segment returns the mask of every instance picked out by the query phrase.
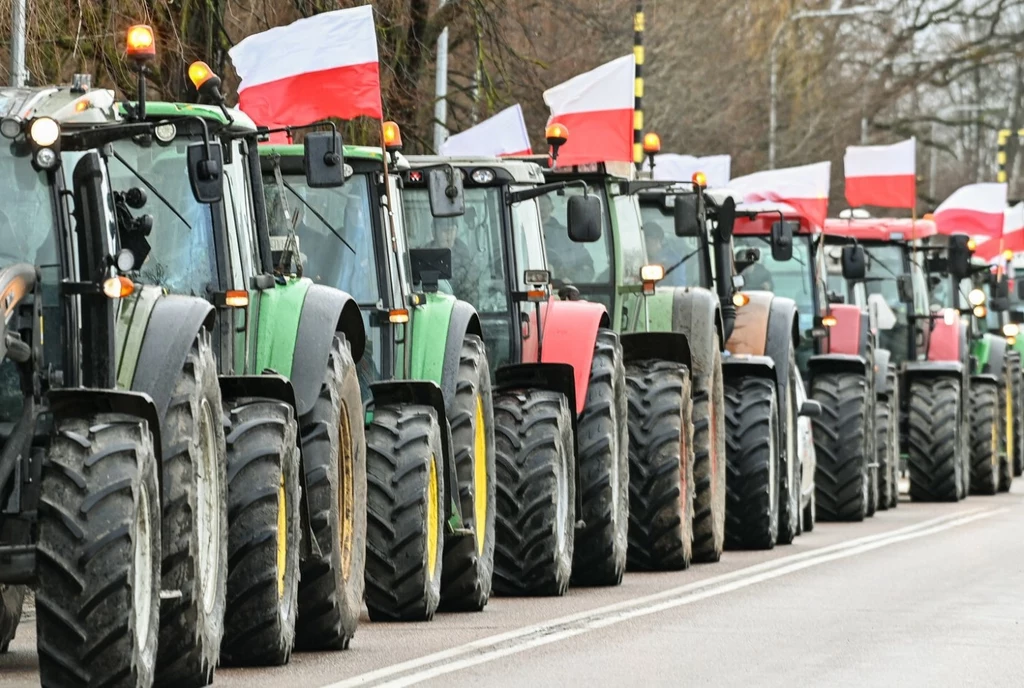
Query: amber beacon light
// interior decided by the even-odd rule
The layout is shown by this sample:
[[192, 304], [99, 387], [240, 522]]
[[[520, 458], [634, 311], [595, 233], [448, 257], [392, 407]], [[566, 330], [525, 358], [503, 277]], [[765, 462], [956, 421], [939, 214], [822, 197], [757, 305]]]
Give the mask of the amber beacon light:
[[154, 33], [150, 26], [144, 24], [132, 25], [128, 30], [127, 35], [126, 48], [128, 57], [138, 61], [147, 61], [154, 58], [156, 54], [156, 49]]

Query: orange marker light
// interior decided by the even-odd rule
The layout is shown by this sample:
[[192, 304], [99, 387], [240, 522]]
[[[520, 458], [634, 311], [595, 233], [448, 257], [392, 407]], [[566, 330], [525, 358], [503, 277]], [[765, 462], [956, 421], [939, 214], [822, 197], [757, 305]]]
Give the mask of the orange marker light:
[[735, 307], [742, 307], [748, 304], [750, 300], [749, 296], [747, 294], [740, 292], [735, 292], [732, 299]]
[[657, 133], [651, 132], [645, 135], [643, 139], [643, 149], [646, 154], [655, 154], [660, 152], [661, 146], [660, 136]]
[[114, 299], [124, 298], [130, 295], [134, 292], [134, 285], [132, 281], [126, 277], [122, 276], [107, 279], [103, 282], [102, 289], [103, 293], [109, 298]]
[[382, 134], [385, 150], [389, 152], [399, 151], [402, 147], [402, 141], [400, 129], [396, 122], [392, 121], [385, 121], [382, 126]]
[[154, 58], [156, 54], [155, 37], [151, 27], [144, 24], [132, 25], [128, 30], [127, 35], [127, 55], [131, 58], [141, 61], [145, 61]]
[[393, 309], [389, 311], [389, 322], [394, 323], [409, 323], [409, 311], [406, 309]]
[[1014, 255], [1014, 251], [1010, 249], [1006, 249], [1003, 253], [1003, 257], [1008, 261], [1013, 259]]
[[243, 290], [230, 290], [225, 293], [225, 305], [234, 308], [243, 308], [249, 305], [249, 296], [247, 292]]
[[837, 324], [837, 320], [835, 316], [827, 315], [822, 318], [822, 325], [829, 328], [833, 327]]
[[968, 250], [972, 252], [976, 250], [977, 246], [976, 240], [972, 239], [971, 239], [967, 242], [967, 246]]
[[188, 74], [189, 78], [197, 90], [198, 90], [215, 75], [205, 62], [197, 61], [191, 64], [188, 69]]
[[702, 188], [706, 188], [707, 184], [707, 181], [705, 173], [698, 171], [693, 174], [692, 179], [692, 183], [696, 186]]
[[569, 134], [568, 128], [559, 123], [553, 123], [545, 129], [545, 137], [548, 144], [552, 146], [559, 146], [563, 145], [567, 142]]

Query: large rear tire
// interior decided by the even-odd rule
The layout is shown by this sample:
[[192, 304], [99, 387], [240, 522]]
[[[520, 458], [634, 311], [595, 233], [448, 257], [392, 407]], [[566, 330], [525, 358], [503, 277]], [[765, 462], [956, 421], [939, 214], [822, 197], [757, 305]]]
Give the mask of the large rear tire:
[[145, 686], [153, 684], [159, 635], [161, 539], [158, 469], [152, 436], [146, 423], [132, 416], [98, 414], [86, 417], [59, 420], [43, 466], [39, 516], [37, 612], [37, 641], [41, 685], [57, 687], [108, 685]]
[[679, 570], [687, 568], [692, 561], [694, 501], [694, 475], [692, 407], [689, 374], [685, 366], [672, 362], [653, 360], [631, 362], [627, 367], [627, 380], [629, 411], [629, 488], [630, 494], [629, 565], [632, 570]]
[[693, 560], [702, 563], [713, 563], [719, 561], [725, 546], [727, 485], [726, 416], [720, 342], [717, 332], [713, 336], [713, 346], [711, 374], [693, 379], [693, 436], [694, 458], [693, 474], [694, 494], [693, 539]]
[[297, 604], [301, 528], [298, 429], [293, 406], [274, 399], [244, 398], [224, 401], [228, 456], [228, 492], [229, 510], [227, 608], [221, 658], [222, 664], [238, 666], [278, 666], [288, 663], [294, 643]]
[[1006, 364], [1011, 367], [1011, 377], [1013, 385], [1014, 447], [1012, 459], [1013, 467], [1013, 477], [1020, 477], [1024, 471], [1024, 372], [1021, 368], [1021, 362], [1019, 354], [1011, 357]]
[[543, 390], [528, 389], [496, 393], [494, 400], [498, 497], [496, 504], [496, 542], [494, 590], [501, 595], [561, 596], [569, 585], [573, 558], [575, 523], [575, 467], [570, 410], [565, 395]]
[[441, 430], [435, 410], [426, 406], [404, 405], [395, 407], [376, 407], [366, 432], [367, 454], [367, 509], [368, 513], [366, 575], [366, 603], [372, 621], [427, 621], [432, 619], [440, 601], [445, 520], [444, 467], [441, 440]]
[[875, 427], [876, 439], [875, 445], [878, 467], [878, 507], [881, 511], [890, 509], [898, 498], [897, 471], [893, 468], [898, 460], [898, 444], [894, 445], [898, 440], [896, 436], [899, 410], [896, 400], [897, 391], [893, 390], [876, 401]]
[[821, 404], [822, 414], [812, 420], [817, 461], [815, 479], [817, 519], [821, 521], [862, 521], [868, 513], [870, 445], [867, 434], [871, 429], [869, 422], [868, 385], [864, 375], [857, 373], [818, 373], [812, 380], [810, 397]]
[[908, 468], [910, 483], [910, 498], [915, 501], [958, 501], [964, 483], [962, 454], [965, 444], [962, 435], [961, 381], [950, 376], [918, 377], [909, 382], [909, 399]]
[[972, 380], [970, 416], [971, 440], [971, 466], [970, 493], [978, 495], [994, 495], [998, 492], [1000, 461], [999, 413], [1000, 403], [999, 387], [993, 382], [978, 380]]
[[0, 589], [0, 654], [7, 652], [11, 642], [14, 638], [21, 618], [26, 587], [22, 585], [13, 585], [1, 584]]
[[792, 544], [800, 533], [802, 470], [798, 448], [798, 412], [795, 387], [797, 383], [795, 353], [791, 347], [790, 354], [790, 373], [782, 408], [779, 415], [786, 420], [785, 426], [780, 426], [780, 432], [784, 434], [781, 439], [780, 446], [783, 450], [780, 459], [780, 481], [779, 526], [777, 542], [781, 544]]
[[212, 682], [224, 631], [228, 558], [226, 450], [221, 395], [209, 332], [203, 330], [197, 337], [179, 376], [161, 429], [162, 455], [162, 590], [156, 684], [168, 686], [204, 686]]
[[299, 421], [301, 450], [312, 536], [316, 543], [301, 557], [296, 636], [296, 648], [300, 650], [335, 650], [347, 648], [356, 630], [363, 602], [366, 537], [366, 455], [363, 407], [356, 369], [349, 345], [340, 334], [334, 338], [320, 392], [312, 408]]
[[744, 377], [726, 381], [725, 387], [728, 469], [725, 543], [729, 549], [771, 549], [776, 545], [778, 533], [780, 449], [781, 437], [778, 396], [774, 381], [759, 377]]
[[999, 430], [1001, 446], [999, 457], [999, 484], [998, 488], [1000, 492], [1008, 492], [1012, 486], [1013, 478], [1013, 456], [1016, 450], [1015, 437], [1016, 423], [1015, 419], [1014, 378], [1012, 365], [1019, 368], [1018, 364], [1012, 358], [1005, 363], [1004, 378], [1000, 388], [999, 413]]
[[472, 536], [446, 538], [442, 569], [441, 608], [450, 611], [481, 611], [491, 595], [495, 552], [495, 446], [490, 375], [484, 344], [477, 335], [466, 335], [463, 342], [455, 397], [448, 411], [454, 456], [459, 485], [459, 498], [464, 522], [472, 529]]
[[626, 382], [619, 337], [615, 332], [601, 327], [597, 334], [585, 404], [578, 421], [578, 465], [582, 511], [578, 517], [585, 524], [575, 535], [572, 584], [584, 586], [615, 586], [621, 583], [626, 566], [629, 522], [629, 474]]

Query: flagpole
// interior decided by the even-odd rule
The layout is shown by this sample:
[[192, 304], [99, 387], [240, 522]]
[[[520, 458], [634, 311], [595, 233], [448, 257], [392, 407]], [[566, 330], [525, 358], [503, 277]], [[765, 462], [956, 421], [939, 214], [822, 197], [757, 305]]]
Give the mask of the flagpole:
[[636, 0], [633, 25], [634, 29], [634, 53], [635, 67], [634, 90], [634, 135], [633, 150], [634, 162], [638, 172], [642, 169], [644, 155], [642, 142], [644, 123], [642, 103], [644, 89], [643, 70], [644, 59], [643, 34], [645, 26], [645, 20], [643, 4], [642, 0]]

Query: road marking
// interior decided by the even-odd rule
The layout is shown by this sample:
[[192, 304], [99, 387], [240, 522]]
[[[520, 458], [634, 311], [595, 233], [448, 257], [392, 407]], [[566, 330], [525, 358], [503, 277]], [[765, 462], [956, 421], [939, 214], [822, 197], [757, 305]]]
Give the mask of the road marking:
[[[585, 611], [484, 638], [459, 646], [382, 668], [327, 685], [322, 688], [353, 688], [372, 684], [392, 688], [408, 686], [451, 673], [632, 619], [691, 604], [784, 576], [805, 569], [909, 540], [930, 535], [1009, 511], [1008, 507], [996, 508], [977, 508], [946, 515], [901, 528], [783, 557], [641, 597]], [[378, 682], [396, 676], [394, 680]]]

